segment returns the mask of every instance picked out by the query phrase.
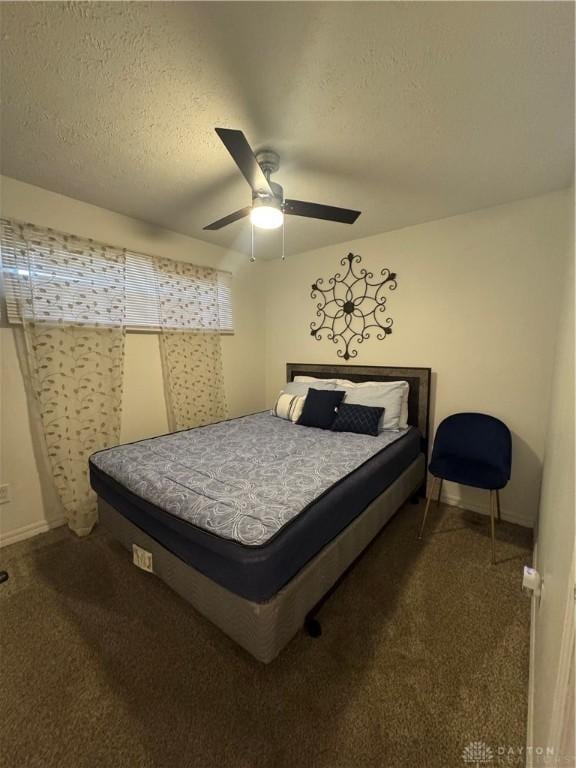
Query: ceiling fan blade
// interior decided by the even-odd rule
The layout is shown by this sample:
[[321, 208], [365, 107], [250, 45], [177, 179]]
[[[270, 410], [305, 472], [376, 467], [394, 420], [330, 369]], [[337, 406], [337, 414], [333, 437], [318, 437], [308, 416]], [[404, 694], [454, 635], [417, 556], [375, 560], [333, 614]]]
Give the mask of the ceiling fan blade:
[[251, 187], [253, 191], [269, 195], [274, 195], [270, 185], [242, 131], [230, 129], [216, 128], [215, 131], [226, 147], [243, 175]]
[[203, 228], [205, 230], [218, 230], [248, 215], [252, 209], [251, 206], [247, 206], [232, 213], [210, 224]]
[[360, 215], [360, 211], [351, 210], [332, 206], [295, 200], [287, 199], [284, 202], [284, 212], [287, 214], [325, 220], [349, 224], [353, 224]]

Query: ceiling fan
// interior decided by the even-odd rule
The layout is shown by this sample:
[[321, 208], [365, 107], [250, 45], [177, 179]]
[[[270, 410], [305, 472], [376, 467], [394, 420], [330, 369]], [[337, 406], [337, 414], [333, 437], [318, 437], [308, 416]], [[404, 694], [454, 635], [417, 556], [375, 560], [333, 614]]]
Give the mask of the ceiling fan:
[[353, 224], [360, 215], [359, 211], [290, 199], [284, 199], [282, 186], [270, 180], [270, 176], [279, 169], [280, 161], [278, 154], [271, 150], [263, 150], [254, 155], [243, 132], [239, 130], [216, 128], [216, 132], [227, 149], [252, 190], [252, 204], [236, 211], [206, 226], [203, 230], [218, 230], [249, 215], [253, 226], [265, 229], [275, 229], [283, 224], [285, 214], [325, 220], [349, 224]]

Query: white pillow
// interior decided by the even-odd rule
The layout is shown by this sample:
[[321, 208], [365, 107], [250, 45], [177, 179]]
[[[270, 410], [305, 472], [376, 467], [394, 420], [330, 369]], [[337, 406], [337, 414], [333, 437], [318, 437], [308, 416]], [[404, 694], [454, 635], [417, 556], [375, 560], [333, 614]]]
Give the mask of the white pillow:
[[302, 375], [300, 376], [296, 376], [293, 378], [293, 382], [300, 383], [306, 383], [310, 384], [319, 382], [323, 382], [335, 384], [337, 380], [332, 378], [333, 379], [327, 378], [321, 378], [309, 376]]
[[395, 430], [401, 428], [402, 410], [408, 387], [408, 382], [385, 382], [380, 386], [358, 387], [346, 388], [345, 403], [355, 404], [385, 408], [384, 413], [379, 425], [379, 431], [386, 430]]
[[310, 388], [322, 390], [333, 390], [337, 388], [333, 381], [318, 380], [314, 380], [309, 382], [300, 382], [292, 381], [285, 384], [282, 391], [289, 394], [295, 395], [306, 396]]
[[281, 392], [273, 409], [271, 410], [273, 415], [283, 419], [289, 420], [295, 423], [298, 421], [303, 409], [305, 400], [305, 396], [297, 395]]
[[324, 383], [330, 383], [333, 387], [338, 386], [343, 388], [361, 386], [368, 384], [380, 384], [383, 382], [368, 382], [356, 383], [348, 380], [332, 378], [326, 379], [322, 379], [314, 377], [301, 375], [303, 376], [295, 376], [293, 381], [297, 383], [306, 383], [309, 385], [313, 385], [321, 382]]
[[[398, 387], [401, 387], [402, 399], [399, 415], [397, 419], [397, 425], [393, 427], [380, 425], [380, 429], [389, 429], [406, 428], [408, 425], [408, 407], [409, 385], [406, 381], [383, 382], [377, 381], [355, 382], [342, 379], [319, 379], [309, 376], [294, 376], [294, 382], [302, 383], [306, 382], [310, 384], [314, 382], [332, 383], [338, 387], [348, 390], [361, 389], [369, 387], [373, 387], [390, 388], [390, 390], [396, 392]], [[392, 398], [387, 408], [395, 411], [390, 416], [386, 412], [383, 423], [387, 425], [389, 423], [396, 423], [396, 417], [395, 412], [397, 405]], [[378, 407], [385, 407], [387, 406], [366, 401], [358, 404], [375, 405]], [[345, 402], [352, 402], [346, 394]]]
[[404, 398], [402, 404], [399, 422], [399, 428], [403, 429], [408, 427], [408, 418], [409, 412], [408, 408], [409, 390], [409, 385]]

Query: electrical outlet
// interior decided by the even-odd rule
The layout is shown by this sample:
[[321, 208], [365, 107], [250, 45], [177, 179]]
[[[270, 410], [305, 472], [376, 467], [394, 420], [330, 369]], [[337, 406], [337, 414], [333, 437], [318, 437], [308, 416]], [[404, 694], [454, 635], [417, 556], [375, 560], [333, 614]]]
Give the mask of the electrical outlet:
[[0, 484], [0, 504], [4, 504], [10, 502], [9, 484]]

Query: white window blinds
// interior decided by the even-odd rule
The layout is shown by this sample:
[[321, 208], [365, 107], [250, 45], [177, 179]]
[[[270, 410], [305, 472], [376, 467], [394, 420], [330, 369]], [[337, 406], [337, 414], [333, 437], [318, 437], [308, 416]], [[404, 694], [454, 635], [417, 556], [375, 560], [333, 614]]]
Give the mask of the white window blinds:
[[8, 321], [19, 324], [24, 319], [42, 320], [46, 322], [125, 325], [128, 329], [155, 330], [163, 328], [233, 332], [231, 281], [229, 274], [183, 262], [157, 258], [99, 244], [86, 240], [3, 219], [0, 237], [3, 283]]
[[157, 278], [152, 259], [146, 256], [134, 253], [126, 253], [126, 326], [136, 329], [156, 329], [160, 327], [160, 314], [158, 298]]
[[122, 250], [48, 230], [2, 220], [2, 255], [3, 273], [6, 290], [8, 319], [13, 322], [28, 320], [75, 324], [122, 325], [124, 316], [124, 256]]

